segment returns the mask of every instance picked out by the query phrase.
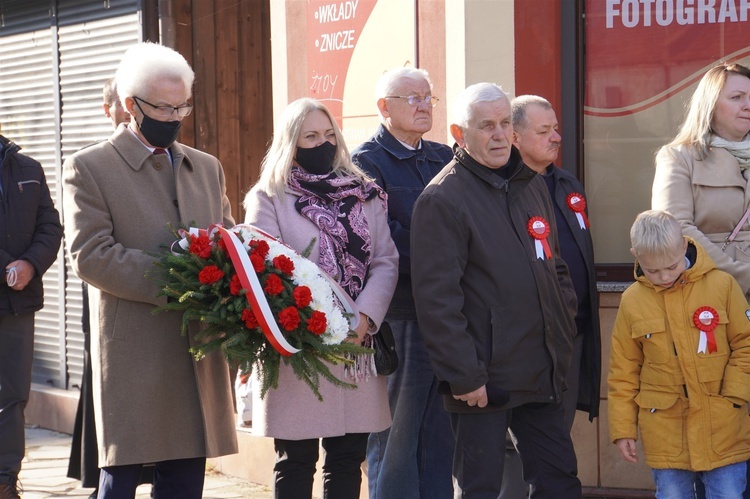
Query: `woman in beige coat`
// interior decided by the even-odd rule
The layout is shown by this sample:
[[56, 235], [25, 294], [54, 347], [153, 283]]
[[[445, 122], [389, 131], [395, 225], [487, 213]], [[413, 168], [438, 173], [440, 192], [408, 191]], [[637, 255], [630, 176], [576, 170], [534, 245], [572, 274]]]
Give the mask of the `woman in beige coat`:
[[[668, 211], [680, 222], [684, 234], [701, 244], [720, 269], [732, 275], [739, 283], [746, 297], [750, 299], [750, 69], [738, 64], [721, 64], [712, 68], [703, 76], [690, 101], [686, 118], [674, 140], [659, 151], [656, 157], [656, 171], [652, 191], [652, 209]], [[700, 498], [702, 484], [697, 483]], [[750, 492], [745, 492], [744, 499], [750, 498]]]
[[[300, 253], [315, 239], [309, 258], [335, 279], [354, 300], [359, 311], [359, 324], [355, 330], [357, 337], [349, 340], [359, 343], [377, 331], [386, 312], [396, 285], [398, 257], [387, 223], [384, 193], [353, 164], [336, 123], [326, 106], [312, 99], [301, 99], [290, 104], [280, 120], [271, 146], [262, 164], [261, 178], [245, 198], [246, 221], [279, 238]], [[275, 497], [282, 499], [303, 499], [311, 497], [320, 437], [326, 453], [323, 469], [324, 495], [327, 499], [354, 499], [359, 497], [361, 482], [360, 467], [365, 458], [368, 434], [389, 428], [391, 421], [384, 377], [347, 378], [342, 365], [331, 366], [331, 371], [340, 379], [356, 383], [357, 389], [345, 389], [321, 380], [320, 391], [324, 401], [319, 401], [304, 382], [296, 378], [290, 367], [281, 363], [277, 389], [271, 389], [262, 400], [256, 396], [253, 402], [253, 425], [256, 432], [273, 438], [277, 457], [275, 468]]]
[[680, 221], [684, 234], [699, 242], [721, 270], [728, 272], [737, 279], [746, 295], [750, 298], [750, 216], [744, 220], [735, 238], [725, 246], [725, 242], [750, 207], [750, 85], [750, 70], [738, 64], [722, 64], [711, 69], [705, 74], [691, 98], [686, 119], [674, 140], [659, 151], [656, 157], [656, 170], [652, 193], [652, 208], [669, 212]]

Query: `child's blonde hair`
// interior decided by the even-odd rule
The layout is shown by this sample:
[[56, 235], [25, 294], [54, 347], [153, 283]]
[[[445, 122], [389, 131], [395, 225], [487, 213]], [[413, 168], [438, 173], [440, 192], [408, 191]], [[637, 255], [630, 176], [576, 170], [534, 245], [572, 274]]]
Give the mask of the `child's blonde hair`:
[[664, 257], [671, 256], [683, 243], [683, 236], [679, 222], [668, 212], [656, 210], [649, 210], [641, 213], [637, 216], [631, 228], [630, 234], [631, 246], [636, 256], [641, 256], [645, 255], [657, 257]]

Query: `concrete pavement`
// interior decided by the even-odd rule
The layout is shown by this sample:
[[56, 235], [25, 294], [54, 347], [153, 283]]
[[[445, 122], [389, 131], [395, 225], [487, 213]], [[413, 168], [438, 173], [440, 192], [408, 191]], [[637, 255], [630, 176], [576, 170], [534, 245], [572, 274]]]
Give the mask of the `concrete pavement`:
[[[19, 477], [24, 490], [23, 499], [39, 499], [69, 497], [87, 499], [94, 489], [81, 489], [79, 481], [66, 477], [71, 441], [71, 436], [35, 427], [26, 427], [26, 457]], [[235, 498], [258, 499], [270, 499], [274, 496], [269, 488], [220, 474], [207, 468], [203, 499], [231, 499]], [[150, 499], [150, 485], [141, 485], [137, 491], [136, 499]]]

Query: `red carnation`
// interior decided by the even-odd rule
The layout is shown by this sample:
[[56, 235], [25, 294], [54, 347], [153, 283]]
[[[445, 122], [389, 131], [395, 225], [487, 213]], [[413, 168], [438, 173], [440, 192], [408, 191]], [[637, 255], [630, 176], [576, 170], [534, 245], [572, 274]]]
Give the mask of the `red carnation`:
[[225, 241], [223, 236], [219, 238], [217, 245], [222, 251], [222, 252], [226, 253], [227, 251], [226, 241]]
[[211, 253], [210, 241], [207, 235], [200, 235], [197, 237], [192, 237], [189, 249], [190, 252], [199, 256], [200, 257], [205, 259], [209, 257]]
[[210, 265], [203, 268], [198, 275], [198, 278], [201, 284], [212, 284], [216, 282], [224, 277], [224, 272], [220, 270], [216, 265]]
[[261, 255], [254, 253], [250, 253], [250, 260], [254, 269], [256, 273], [262, 272], [265, 268], [265, 262], [264, 257], [260, 256]]
[[233, 295], [239, 295], [242, 288], [242, 284], [240, 282], [239, 277], [236, 273], [231, 277], [229, 285], [230, 293]]
[[279, 255], [273, 259], [273, 264], [275, 268], [287, 275], [291, 275], [294, 268], [294, 264], [291, 259], [284, 255]]
[[267, 294], [272, 295], [278, 295], [285, 289], [281, 280], [278, 276], [274, 274], [270, 274], [267, 278], [265, 283], [264, 290]]
[[257, 254], [265, 259], [269, 252], [270, 248], [268, 244], [265, 240], [251, 240], [250, 242], [251, 254]]
[[308, 306], [312, 300], [312, 296], [311, 291], [307, 286], [299, 286], [294, 289], [293, 293], [293, 297], [298, 308], [303, 308]]
[[294, 331], [298, 326], [300, 322], [300, 318], [298, 312], [296, 308], [291, 306], [282, 310], [279, 314], [279, 322], [284, 329], [288, 331]]
[[247, 308], [243, 310], [242, 316], [242, 320], [245, 322], [245, 326], [249, 329], [255, 329], [259, 327], [259, 323], [254, 313], [251, 309]]
[[310, 319], [307, 320], [307, 330], [316, 335], [324, 334], [327, 326], [327, 322], [326, 315], [322, 312], [318, 311], [314, 311]]

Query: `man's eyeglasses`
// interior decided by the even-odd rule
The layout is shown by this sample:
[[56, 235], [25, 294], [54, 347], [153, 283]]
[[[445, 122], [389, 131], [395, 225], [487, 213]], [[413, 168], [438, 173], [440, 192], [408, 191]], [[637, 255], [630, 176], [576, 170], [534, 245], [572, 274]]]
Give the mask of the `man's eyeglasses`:
[[438, 98], [430, 95], [423, 97], [415, 95], [405, 96], [387, 96], [384, 98], [392, 98], [405, 99], [410, 106], [415, 107], [419, 105], [424, 102], [431, 107], [435, 107], [439, 100]]
[[159, 117], [164, 118], [168, 118], [172, 116], [172, 114], [176, 112], [179, 117], [183, 118], [187, 116], [192, 112], [193, 106], [192, 104], [187, 104], [180, 106], [158, 106], [144, 100], [144, 99], [132, 96], [142, 113], [143, 111], [138, 102], [142, 102], [154, 109], [154, 113]]

